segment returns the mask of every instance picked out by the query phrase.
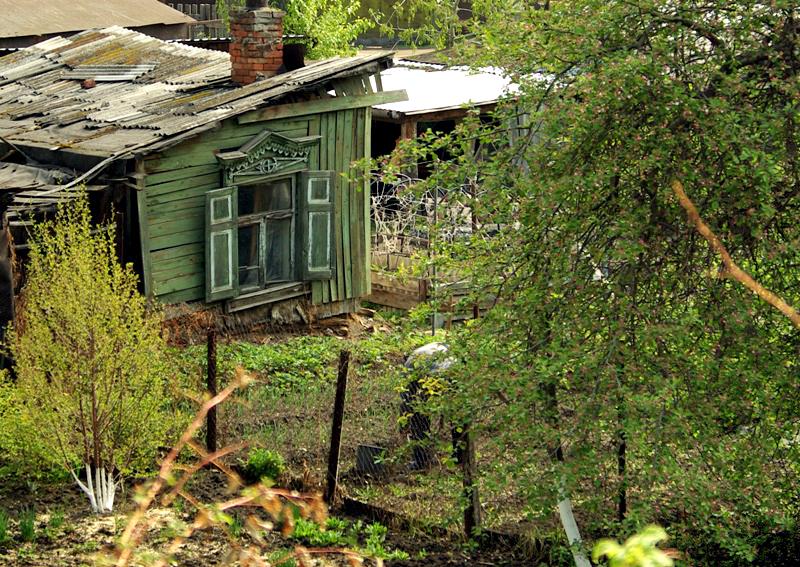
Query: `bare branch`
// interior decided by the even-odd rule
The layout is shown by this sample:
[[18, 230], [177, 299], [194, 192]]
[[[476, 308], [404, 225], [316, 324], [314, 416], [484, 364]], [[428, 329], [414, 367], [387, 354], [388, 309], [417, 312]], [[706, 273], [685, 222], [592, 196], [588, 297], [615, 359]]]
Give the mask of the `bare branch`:
[[700, 235], [706, 239], [711, 247], [721, 258], [724, 268], [720, 275], [734, 279], [755, 293], [762, 299], [784, 314], [800, 330], [800, 313], [778, 296], [765, 288], [739, 267], [733, 260], [725, 247], [716, 235], [701, 218], [695, 206], [686, 193], [683, 184], [675, 178], [672, 182], [672, 189], [686, 213], [690, 221]]

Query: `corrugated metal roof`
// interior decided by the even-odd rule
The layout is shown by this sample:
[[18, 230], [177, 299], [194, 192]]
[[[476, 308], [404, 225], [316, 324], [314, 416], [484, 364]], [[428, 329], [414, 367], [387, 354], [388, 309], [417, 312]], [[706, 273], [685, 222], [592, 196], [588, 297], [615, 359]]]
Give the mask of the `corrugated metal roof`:
[[94, 28], [102, 28], [115, 25], [132, 28], [161, 24], [180, 24], [193, 23], [194, 19], [156, 0], [75, 0], [44, 3], [40, 0], [0, 0], [0, 12], [3, 16], [0, 20], [0, 37], [11, 37], [34, 36], [69, 33]]
[[92, 79], [98, 82], [108, 82], [129, 81], [133, 80], [146, 73], [151, 71], [156, 67], [153, 65], [130, 65], [118, 64], [116, 65], [81, 65], [74, 68], [73, 70], [63, 73], [60, 78], [65, 79]]
[[[117, 157], [175, 143], [174, 137], [215, 122], [266, 105], [269, 101], [296, 90], [323, 83], [340, 74], [374, 66], [383, 69], [391, 64], [391, 54], [381, 53], [316, 62], [300, 69], [240, 87], [230, 82], [230, 59], [228, 54], [164, 41], [119, 27], [91, 30], [66, 38], [57, 37], [0, 58], [0, 136], [15, 143], [56, 149], [63, 148], [94, 155]], [[137, 69], [124, 80], [98, 83], [94, 88], [82, 89], [81, 80], [91, 66], [105, 75], [108, 69]]]
[[[36, 210], [50, 209], [59, 203], [72, 199], [80, 194], [81, 189], [76, 187], [65, 188], [65, 184], [72, 180], [77, 176], [76, 172], [61, 168], [51, 166], [45, 167], [37, 167], [6, 162], [0, 162], [0, 192], [13, 192], [13, 199], [7, 209], [7, 216], [12, 226], [20, 226], [31, 222], [27, 213]], [[85, 190], [92, 191], [103, 189], [105, 185], [85, 185]]]

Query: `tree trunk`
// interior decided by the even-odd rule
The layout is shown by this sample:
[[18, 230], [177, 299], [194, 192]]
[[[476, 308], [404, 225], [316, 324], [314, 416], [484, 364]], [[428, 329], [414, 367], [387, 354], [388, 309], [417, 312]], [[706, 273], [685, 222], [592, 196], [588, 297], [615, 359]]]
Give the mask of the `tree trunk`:
[[96, 514], [107, 514], [112, 512], [114, 503], [117, 485], [113, 477], [113, 473], [101, 467], [94, 467], [94, 476], [92, 473], [92, 467], [87, 463], [85, 464], [86, 478], [86, 483], [82, 482], [74, 471], [70, 471], [73, 478], [79, 487], [88, 497], [92, 511]]

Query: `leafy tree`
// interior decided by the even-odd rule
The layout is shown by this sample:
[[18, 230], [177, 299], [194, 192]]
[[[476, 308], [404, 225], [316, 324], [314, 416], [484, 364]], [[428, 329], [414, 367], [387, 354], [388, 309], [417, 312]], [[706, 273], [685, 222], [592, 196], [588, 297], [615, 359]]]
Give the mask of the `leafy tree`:
[[[93, 512], [111, 512], [119, 479], [133, 468], [152, 467], [157, 448], [164, 445], [166, 431], [172, 421], [165, 411], [165, 344], [160, 335], [160, 317], [148, 309], [144, 297], [137, 292], [137, 277], [130, 266], [121, 266], [116, 259], [114, 226], [93, 227], [86, 195], [62, 205], [53, 220], [35, 225], [19, 315], [12, 332], [10, 348], [16, 360], [17, 378], [15, 399], [19, 400], [18, 416], [34, 429], [49, 458], [66, 468], [89, 499]], [[81, 467], [86, 471], [83, 481], [79, 476]]]
[[[287, 0], [273, 3], [275, 6], [285, 11], [284, 26], [285, 33], [304, 35], [308, 48], [308, 56], [313, 59], [319, 59], [341, 55], [349, 55], [355, 51], [353, 44], [359, 35], [371, 27], [369, 20], [358, 17], [360, 6], [360, 0]], [[245, 0], [217, 0], [217, 12], [228, 27], [230, 14], [234, 10], [240, 9], [245, 5]]]
[[418, 46], [431, 45], [441, 48], [453, 47], [458, 36], [465, 31], [464, 21], [469, 19], [472, 14], [471, 2], [463, 0], [399, 0], [377, 9], [371, 9], [370, 14], [377, 21], [382, 32], [391, 36], [396, 36], [409, 44]]
[[360, 6], [360, 0], [287, 0], [286, 5], [285, 27], [288, 32], [305, 35], [309, 46], [308, 55], [313, 59], [320, 59], [340, 55], [349, 55], [355, 52], [354, 43], [359, 35], [371, 27], [370, 21], [357, 17]]
[[[800, 10], [795, 2], [652, 0], [550, 2], [547, 11], [534, 3], [482, 0], [473, 2], [474, 20], [466, 24], [473, 40], [462, 49], [476, 65], [500, 66], [520, 82], [518, 98], [490, 121], [467, 120], [455, 134], [432, 139], [410, 151], [432, 163], [431, 185], [459, 187], [467, 180], [478, 180], [477, 200], [461, 194], [477, 218], [477, 229], [468, 240], [437, 239], [436, 261], [467, 275], [475, 290], [470, 302], [494, 300], [494, 308], [450, 340], [465, 364], [448, 410], [463, 420], [472, 417], [507, 459], [482, 465], [491, 484], [514, 480], [531, 516], [545, 521], [565, 490], [580, 502], [578, 513], [592, 534], [650, 520], [673, 525], [678, 548], [691, 547], [695, 561], [707, 564], [739, 564], [754, 560], [768, 532], [788, 529], [798, 517], [794, 489], [798, 468], [798, 356], [800, 336], [789, 320], [734, 279], [730, 267], [687, 219], [676, 181], [738, 266], [791, 305], [800, 304], [800, 173], [798, 157], [800, 106]], [[481, 163], [473, 158], [476, 144], [495, 152]], [[509, 122], [524, 126], [511, 138]], [[445, 146], [453, 159], [438, 159]]]

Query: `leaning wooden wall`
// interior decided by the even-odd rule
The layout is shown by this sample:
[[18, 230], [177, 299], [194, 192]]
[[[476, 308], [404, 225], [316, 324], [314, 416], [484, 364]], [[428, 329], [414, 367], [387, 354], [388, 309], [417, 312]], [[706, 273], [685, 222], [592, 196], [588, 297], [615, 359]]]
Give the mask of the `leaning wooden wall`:
[[369, 134], [370, 108], [360, 108], [326, 113], [315, 116], [310, 122], [309, 135], [321, 135], [319, 156], [312, 155], [311, 167], [326, 170], [335, 170], [347, 174], [339, 176], [338, 202], [335, 211], [335, 230], [337, 259], [336, 278], [329, 281], [312, 281], [312, 302], [318, 304], [363, 297], [370, 294], [369, 199], [368, 183], [363, 179], [359, 180], [358, 172], [350, 167], [352, 162], [366, 157], [370, 151]]
[[[322, 136], [316, 151], [312, 152], [310, 168], [349, 172], [351, 162], [364, 157], [369, 150], [369, 109], [361, 108], [281, 120], [239, 125], [235, 119], [227, 121], [217, 130], [206, 133], [157, 155], [147, 156], [145, 160], [145, 208], [147, 232], [144, 245], [148, 251], [145, 255], [150, 293], [164, 303], [175, 303], [205, 299], [205, 192], [221, 187], [221, 171], [215, 156], [215, 151], [236, 149], [262, 131], [268, 129], [293, 138], [315, 135]], [[369, 266], [369, 193], [362, 181], [350, 180], [339, 174], [335, 226], [337, 267], [335, 278], [329, 281], [317, 281], [312, 283], [312, 301], [317, 304], [362, 297], [370, 293]]]

